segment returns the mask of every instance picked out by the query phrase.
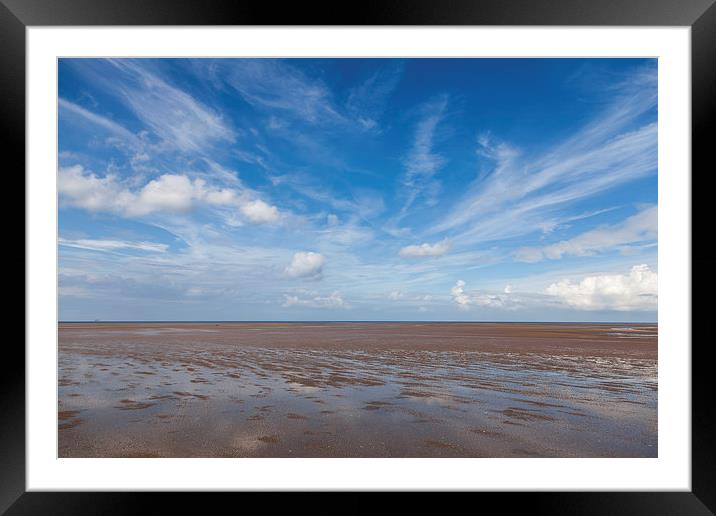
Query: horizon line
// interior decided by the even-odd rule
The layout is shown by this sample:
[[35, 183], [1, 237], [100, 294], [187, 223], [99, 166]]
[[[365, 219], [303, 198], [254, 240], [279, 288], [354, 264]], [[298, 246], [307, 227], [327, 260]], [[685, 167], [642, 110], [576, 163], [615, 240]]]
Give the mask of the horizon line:
[[202, 324], [217, 323], [419, 323], [423, 323], [490, 324], [658, 324], [658, 321], [538, 321], [523, 320], [505, 321], [496, 321], [492, 320], [478, 321], [448, 320], [106, 320], [97, 319], [93, 320], [59, 320], [57, 324], [104, 323], [198, 323]]

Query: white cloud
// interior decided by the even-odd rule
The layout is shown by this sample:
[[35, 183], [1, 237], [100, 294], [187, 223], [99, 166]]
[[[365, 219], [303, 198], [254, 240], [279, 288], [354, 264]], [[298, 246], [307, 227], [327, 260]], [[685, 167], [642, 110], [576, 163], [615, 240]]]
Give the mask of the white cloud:
[[58, 294], [60, 298], [91, 298], [93, 294], [93, 291], [79, 286], [68, 286], [58, 285]]
[[477, 306], [495, 308], [506, 308], [509, 298], [498, 294], [480, 293], [475, 295], [471, 298], [471, 302]]
[[327, 215], [327, 224], [330, 226], [335, 226], [339, 224], [339, 220], [337, 216], [336, 215], [331, 213]]
[[292, 278], [308, 278], [317, 279], [321, 277], [325, 261], [325, 257], [319, 253], [311, 252], [298, 252], [293, 255], [291, 263], [285, 268], [285, 274]]
[[568, 305], [581, 310], [608, 310], [627, 311], [656, 310], [658, 301], [658, 275], [645, 264], [633, 266], [628, 274], [624, 275], [619, 274], [587, 276], [577, 283], [567, 280], [563, 280], [548, 286], [545, 293], [555, 296]]
[[332, 226], [328, 228], [316, 231], [316, 233], [319, 237], [319, 245], [326, 247], [349, 247], [360, 243], [364, 243], [370, 241], [375, 233], [368, 228], [350, 223], [339, 226]]
[[347, 304], [343, 299], [341, 295], [338, 291], [334, 291], [333, 293], [327, 296], [316, 295], [306, 298], [301, 298], [296, 295], [292, 295], [284, 294], [285, 301], [282, 305], [283, 307], [304, 306], [314, 308], [327, 308], [331, 309], [338, 308], [348, 308]]
[[301, 70], [279, 60], [271, 59], [237, 59], [232, 61], [228, 71], [227, 82], [248, 102], [256, 107], [280, 110], [311, 123], [318, 123], [342, 121], [343, 117], [337, 111], [334, 105], [331, 92], [322, 82], [308, 77]]
[[400, 250], [399, 255], [404, 258], [438, 257], [442, 256], [448, 252], [450, 248], [450, 244], [448, 240], [444, 240], [433, 244], [424, 243], [420, 245], [411, 245], [405, 247]]
[[538, 230], [547, 219], [552, 224], [561, 222], [550, 220], [558, 209], [631, 181], [655, 173], [657, 166], [657, 123], [642, 123], [643, 115], [656, 107], [656, 67], [643, 73], [637, 84], [627, 79], [614, 97], [612, 103], [593, 121], [559, 144], [538, 155], [525, 154], [505, 143], [495, 143], [488, 137], [481, 137], [479, 153], [494, 162], [494, 168], [479, 175], [462, 198], [431, 229], [432, 234], [454, 229], [461, 232], [454, 238], [464, 245], [515, 237]]
[[261, 200], [254, 200], [243, 205], [241, 208], [242, 213], [250, 220], [255, 223], [268, 223], [277, 221], [279, 218], [279, 214], [277, 208], [268, 204]]
[[123, 81], [112, 86], [140, 119], [152, 129], [167, 145], [185, 151], [203, 151], [209, 145], [216, 141], [235, 142], [235, 136], [233, 131], [224, 120], [222, 116], [183, 91], [169, 84], [144, 66], [130, 60], [107, 60], [115, 67], [125, 73], [129, 81]]
[[651, 206], [628, 218], [619, 224], [595, 229], [581, 234], [576, 237], [540, 248], [530, 247], [518, 249], [515, 254], [515, 260], [525, 262], [535, 262], [547, 259], [559, 259], [566, 255], [584, 256], [617, 248], [628, 250], [628, 245], [643, 242], [656, 240], [658, 228], [658, 212], [656, 206]]
[[267, 128], [276, 131], [274, 130], [279, 130], [283, 128], [284, 127], [284, 123], [278, 118], [272, 115], [268, 119], [266, 123]]
[[398, 290], [395, 290], [391, 292], [388, 297], [392, 300], [394, 301], [399, 299], [404, 296], [402, 292]]
[[92, 112], [76, 104], [59, 97], [58, 102], [58, 106], [61, 116], [71, 116], [85, 121], [102, 128], [116, 137], [120, 138], [129, 145], [135, 148], [140, 148], [143, 144], [139, 138], [135, 134], [116, 122], [110, 119]]
[[217, 179], [224, 183], [235, 185], [241, 185], [241, 181], [239, 177], [239, 173], [235, 170], [227, 168], [209, 158], [204, 158], [203, 160], [208, 167], [210, 172], [206, 175], [212, 178]]
[[136, 242], [120, 240], [84, 239], [78, 239], [74, 240], [59, 238], [58, 243], [64, 246], [90, 250], [105, 251], [110, 251], [122, 249], [132, 249], [150, 252], [156, 252], [163, 253], [168, 249], [168, 245], [164, 244], [140, 241]]
[[[386, 208], [382, 196], [382, 192], [373, 189], [357, 188], [352, 188], [350, 193], [351, 199], [342, 198], [335, 192], [321, 184], [309, 176], [301, 173], [269, 177], [274, 186], [285, 185], [299, 194], [317, 202], [327, 205], [333, 210], [348, 212], [354, 217], [369, 219], [381, 213]], [[329, 225], [340, 222], [336, 214], [331, 213], [326, 217]]]
[[135, 201], [127, 206], [128, 214], [143, 215], [156, 211], [163, 211], [179, 213], [188, 211], [192, 208], [192, 204], [197, 192], [193, 183], [186, 176], [165, 174], [147, 183], [141, 190]]
[[100, 178], [91, 173], [85, 174], [83, 167], [79, 165], [59, 169], [58, 176], [58, 190], [62, 200], [73, 206], [92, 211], [109, 211], [114, 212], [123, 211], [123, 205], [135, 198], [130, 192], [122, 188], [116, 181], [115, 177], [110, 175]]
[[432, 178], [445, 162], [445, 158], [433, 150], [433, 144], [436, 130], [438, 125], [444, 117], [444, 113], [447, 107], [447, 96], [442, 96], [424, 106], [424, 118], [417, 124], [413, 146], [405, 162], [405, 172], [403, 183], [407, 190], [407, 200], [401, 211], [403, 215], [413, 204], [419, 196], [426, 195], [430, 204], [433, 200], [434, 195], [439, 190], [440, 184]]
[[384, 67], [360, 84], [351, 89], [346, 102], [347, 111], [352, 115], [363, 129], [372, 130], [378, 128], [378, 122], [384, 110], [388, 100], [400, 79], [403, 71], [403, 64], [399, 63]]
[[451, 289], [451, 293], [453, 300], [460, 310], [467, 310], [472, 306], [487, 308], [495, 308], [511, 310], [518, 309], [524, 307], [525, 303], [531, 301], [528, 297], [512, 295], [512, 286], [507, 285], [502, 293], [488, 292], [475, 292], [469, 293], [465, 291], [466, 284], [463, 280], [459, 280]]
[[466, 284], [463, 280], [458, 280], [451, 290], [451, 294], [453, 298], [453, 300], [457, 305], [459, 309], [464, 310], [468, 310], [471, 301], [469, 297], [465, 293], [464, 286], [465, 288]]
[[544, 260], [544, 254], [541, 248], [533, 247], [525, 247], [521, 248], [514, 252], [514, 257], [515, 261], [529, 263], [535, 263]]
[[115, 176], [100, 177], [78, 165], [68, 167], [61, 167], [58, 173], [58, 189], [63, 203], [90, 211], [101, 211], [114, 213], [129, 217], [139, 217], [159, 212], [176, 213], [186, 213], [198, 203], [216, 207], [235, 207], [249, 221], [255, 223], [269, 223], [278, 221], [280, 217], [278, 209], [259, 199], [253, 199], [249, 191], [211, 187], [202, 178], [192, 179], [184, 175], [166, 174], [150, 181], [140, 189], [133, 191], [118, 182]]

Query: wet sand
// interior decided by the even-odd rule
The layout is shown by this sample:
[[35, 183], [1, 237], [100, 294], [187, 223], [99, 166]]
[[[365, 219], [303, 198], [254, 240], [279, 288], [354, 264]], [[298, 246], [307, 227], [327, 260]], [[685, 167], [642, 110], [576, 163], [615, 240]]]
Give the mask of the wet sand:
[[58, 457], [657, 457], [657, 325], [584, 324], [398, 323], [60, 323], [59, 328]]

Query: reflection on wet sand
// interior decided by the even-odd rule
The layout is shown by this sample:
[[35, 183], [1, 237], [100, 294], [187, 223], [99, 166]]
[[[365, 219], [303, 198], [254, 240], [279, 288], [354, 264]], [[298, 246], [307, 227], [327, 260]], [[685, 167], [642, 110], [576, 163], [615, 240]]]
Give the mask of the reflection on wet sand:
[[657, 455], [657, 330], [655, 325], [442, 324], [387, 323], [175, 323], [61, 324], [59, 332], [59, 457], [653, 457]]

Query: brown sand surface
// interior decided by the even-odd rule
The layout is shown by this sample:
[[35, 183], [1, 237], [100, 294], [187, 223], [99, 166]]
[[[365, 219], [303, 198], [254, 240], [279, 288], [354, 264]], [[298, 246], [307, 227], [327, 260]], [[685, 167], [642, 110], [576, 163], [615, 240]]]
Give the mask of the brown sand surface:
[[657, 457], [657, 326], [640, 324], [414, 323], [63, 323], [59, 325], [58, 455], [64, 457]]

